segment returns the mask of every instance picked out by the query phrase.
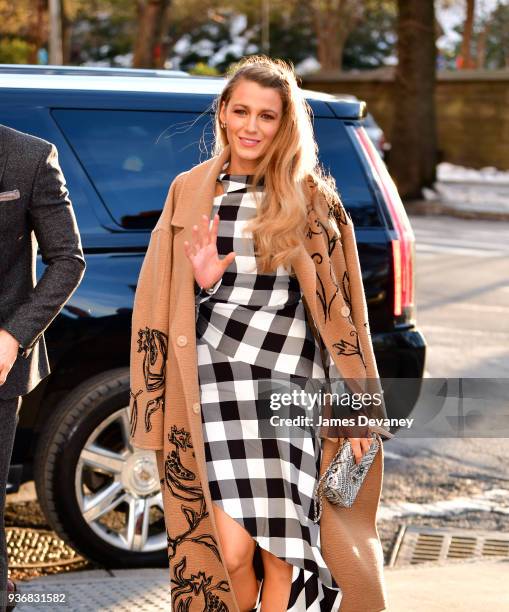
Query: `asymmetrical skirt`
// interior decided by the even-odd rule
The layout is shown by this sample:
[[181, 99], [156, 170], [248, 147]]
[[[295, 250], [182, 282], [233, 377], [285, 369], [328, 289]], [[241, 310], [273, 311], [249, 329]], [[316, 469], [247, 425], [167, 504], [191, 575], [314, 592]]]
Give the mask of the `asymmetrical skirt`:
[[[197, 349], [203, 432], [208, 479], [212, 500], [250, 534], [260, 548], [265, 549], [293, 566], [291, 590], [287, 607], [287, 612], [334, 612], [339, 610], [342, 593], [322, 557], [319, 524], [313, 523], [313, 493], [318, 477], [321, 458], [321, 439], [314, 435], [260, 438], [258, 434], [257, 383], [260, 379], [290, 379], [290, 375], [234, 359], [218, 351], [198, 338]], [[260, 609], [261, 589], [260, 589], [256, 610]]]

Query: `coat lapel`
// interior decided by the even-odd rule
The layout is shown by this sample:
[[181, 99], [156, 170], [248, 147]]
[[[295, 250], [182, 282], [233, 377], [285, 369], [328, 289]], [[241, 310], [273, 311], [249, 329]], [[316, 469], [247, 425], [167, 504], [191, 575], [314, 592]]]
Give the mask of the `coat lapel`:
[[185, 228], [187, 237], [183, 239], [189, 240], [191, 227], [199, 220], [202, 214], [206, 214], [209, 218], [212, 210], [216, 180], [224, 164], [230, 158], [230, 148], [228, 145], [219, 155], [210, 159], [195, 167], [187, 174], [183, 183], [181, 197], [177, 200], [174, 212], [170, 222], [172, 226]]
[[[172, 275], [169, 336], [173, 344], [182, 381], [186, 404], [190, 410], [190, 428], [201, 479], [206, 479], [203, 434], [199, 413], [192, 412], [192, 407], [199, 402], [199, 390], [197, 372], [196, 322], [194, 286], [194, 276], [191, 262], [184, 254], [184, 241], [192, 242], [192, 226], [198, 222], [204, 213], [209, 219], [212, 210], [216, 179], [225, 162], [229, 157], [229, 146], [219, 155], [194, 168], [185, 178], [180, 196], [176, 201], [174, 211], [170, 222], [173, 233], [173, 255], [174, 269]], [[178, 316], [173, 314], [178, 311]]]

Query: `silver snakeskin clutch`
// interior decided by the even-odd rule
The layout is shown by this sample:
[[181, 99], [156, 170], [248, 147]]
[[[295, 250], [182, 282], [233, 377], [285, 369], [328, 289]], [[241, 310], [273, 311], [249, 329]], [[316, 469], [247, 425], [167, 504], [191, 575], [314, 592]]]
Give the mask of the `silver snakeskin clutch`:
[[323, 493], [332, 504], [344, 507], [352, 507], [364, 479], [377, 453], [381, 443], [380, 435], [373, 431], [372, 435], [374, 439], [369, 449], [363, 456], [359, 464], [355, 464], [355, 458], [348, 438], [342, 445], [316, 485], [314, 493], [314, 520], [316, 524], [320, 519], [322, 512], [322, 495]]

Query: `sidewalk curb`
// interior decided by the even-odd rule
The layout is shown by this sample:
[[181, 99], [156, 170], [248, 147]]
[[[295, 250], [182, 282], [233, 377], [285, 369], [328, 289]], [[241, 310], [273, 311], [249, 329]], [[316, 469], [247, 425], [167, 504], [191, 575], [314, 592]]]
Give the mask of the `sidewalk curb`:
[[[464, 612], [468, 610], [501, 610], [509, 601], [509, 596], [502, 588], [509, 578], [509, 557], [497, 556], [421, 563], [390, 567], [384, 566], [387, 591], [388, 609], [392, 612], [444, 612]], [[93, 610], [138, 610], [142, 612], [168, 612], [171, 608], [169, 587], [170, 579], [166, 569], [146, 568], [148, 569], [116, 570], [97, 569], [35, 578], [29, 581], [18, 581], [19, 592], [24, 595], [55, 592], [66, 596], [64, 608], [78, 612], [89, 612]], [[20, 612], [55, 612], [55, 605], [33, 604], [27, 602], [19, 605]]]
[[485, 565], [495, 564], [498, 565], [504, 563], [509, 564], [509, 557], [500, 555], [501, 556], [495, 556], [460, 559], [450, 559], [446, 561], [434, 561], [422, 562], [413, 564], [397, 565], [391, 567], [387, 566], [384, 566], [384, 572], [396, 572], [408, 570], [432, 569], [434, 568], [443, 570], [447, 568], [461, 566], [468, 566], [480, 564]]

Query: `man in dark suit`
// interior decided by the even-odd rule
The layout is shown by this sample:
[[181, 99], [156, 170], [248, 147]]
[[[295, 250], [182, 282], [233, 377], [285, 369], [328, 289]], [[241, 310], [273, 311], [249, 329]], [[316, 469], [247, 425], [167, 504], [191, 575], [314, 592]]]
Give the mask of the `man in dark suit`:
[[[4, 521], [5, 491], [21, 397], [30, 391], [50, 372], [43, 333], [68, 300], [82, 279], [85, 266], [79, 233], [55, 146], [43, 140], [0, 125], [0, 594], [0, 611], [5, 605], [6, 591], [15, 588], [12, 582], [7, 580], [7, 559]], [[35, 270], [37, 242], [46, 268], [36, 285]]]

